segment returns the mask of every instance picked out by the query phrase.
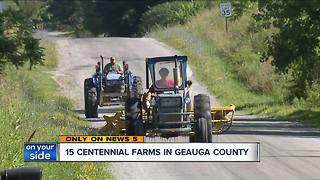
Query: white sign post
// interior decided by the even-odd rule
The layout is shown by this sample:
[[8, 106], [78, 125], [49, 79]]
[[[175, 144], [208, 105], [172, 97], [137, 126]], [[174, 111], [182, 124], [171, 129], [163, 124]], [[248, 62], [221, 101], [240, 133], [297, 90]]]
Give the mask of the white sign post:
[[220, 6], [220, 10], [221, 16], [228, 17], [230, 17], [232, 14], [232, 7], [230, 2], [225, 2], [227, 3], [221, 3]]
[[228, 30], [227, 17], [230, 17], [232, 14], [232, 7], [230, 2], [223, 2], [225, 3], [221, 3], [220, 6], [220, 10], [221, 16], [224, 16], [225, 17], [225, 21], [226, 27], [225, 25], [226, 29], [226, 32], [228, 32]]

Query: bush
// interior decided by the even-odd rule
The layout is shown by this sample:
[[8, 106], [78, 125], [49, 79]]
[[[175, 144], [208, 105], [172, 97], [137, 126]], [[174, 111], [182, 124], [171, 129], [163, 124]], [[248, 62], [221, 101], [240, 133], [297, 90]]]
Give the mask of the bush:
[[228, 61], [231, 66], [232, 71], [235, 72], [236, 79], [237, 79], [243, 83], [252, 91], [259, 94], [271, 94], [273, 90], [273, 83], [274, 79], [273, 72], [273, 68], [269, 62], [265, 63], [259, 63], [259, 55], [252, 52], [252, 50], [244, 47], [237, 52], [233, 53], [230, 57], [229, 61]]
[[319, 107], [320, 105], [320, 83], [315, 83], [311, 85], [312, 86], [307, 87], [306, 92], [307, 96], [306, 101], [308, 107], [312, 108]]
[[234, 79], [241, 82], [244, 85], [251, 91], [257, 94], [264, 94], [269, 95], [274, 93], [275, 84], [279, 85], [279, 79], [270, 63], [260, 63], [261, 52], [267, 47], [263, 42], [269, 33], [275, 30], [265, 31], [261, 31], [261, 27], [257, 25], [252, 17], [250, 17], [248, 12], [243, 16], [239, 17], [237, 21], [231, 21], [228, 23], [229, 27], [229, 31], [226, 33], [224, 28], [225, 24], [224, 18], [220, 16], [218, 7], [202, 12], [202, 14], [195, 17], [186, 25], [190, 31], [206, 41], [211, 50], [210, 54], [217, 57], [225, 62]]
[[199, 10], [209, 7], [213, 4], [211, 1], [175, 1], [171, 2], [167, 2], [157, 5], [153, 7], [147, 11], [142, 15], [141, 20], [140, 28], [141, 33], [145, 33], [148, 32], [153, 29], [160, 27], [166, 27], [170, 25], [177, 24], [183, 24], [187, 22], [190, 17], [196, 15]]
[[27, 63], [29, 63], [29, 68], [31, 69], [35, 66], [43, 63], [43, 48], [40, 47], [40, 40], [33, 37], [34, 30], [31, 22], [21, 11], [10, 8], [0, 14], [0, 75], [4, 69], [7, 64], [13, 64], [17, 69]]
[[[189, 61], [196, 79], [202, 81], [219, 101], [222, 104], [235, 104], [238, 111], [245, 111], [255, 115], [271, 116], [277, 118], [298, 120], [309, 124], [316, 127], [320, 127], [319, 114], [320, 116], [320, 79], [320, 63], [305, 70], [312, 71], [314, 82], [312, 86], [307, 86], [306, 90], [307, 94], [305, 98], [291, 97], [289, 96], [294, 89], [294, 84], [297, 71], [296, 67], [291, 67], [287, 73], [278, 73], [270, 61], [261, 64], [259, 60], [266, 47], [265, 38], [279, 29], [262, 30], [250, 15], [251, 13], [246, 12], [235, 21], [228, 21], [229, 32], [225, 32], [225, 19], [220, 16], [218, 6], [191, 18], [189, 22], [184, 25], [178, 25], [171, 27], [161, 29], [151, 32], [151, 36], [176, 48], [183, 54], [188, 56]], [[318, 55], [320, 56], [320, 49]]]
[[[23, 162], [23, 145], [29, 138], [33, 131], [37, 132], [32, 136], [31, 142], [56, 142], [58, 135], [65, 134], [88, 134], [90, 128], [87, 122], [80, 120], [77, 114], [70, 110], [73, 106], [73, 102], [65, 97], [60, 96], [57, 92], [59, 90], [58, 85], [47, 72], [48, 68], [41, 66], [30, 71], [23, 67], [17, 70], [11, 66], [7, 66], [3, 74], [0, 78], [0, 130], [1, 134], [0, 139], [0, 169], [4, 169], [23, 166], [41, 166], [43, 169], [43, 179], [111, 179], [111, 175], [105, 171], [105, 164], [100, 164], [92, 162], [84, 163], [80, 163], [72, 162], [68, 163], [58, 162], [54, 163], [38, 162]], [[56, 58], [51, 58], [45, 60], [45, 65], [50, 68], [54, 68], [56, 63]], [[46, 57], [51, 57], [56, 56], [53, 44], [46, 51]]]

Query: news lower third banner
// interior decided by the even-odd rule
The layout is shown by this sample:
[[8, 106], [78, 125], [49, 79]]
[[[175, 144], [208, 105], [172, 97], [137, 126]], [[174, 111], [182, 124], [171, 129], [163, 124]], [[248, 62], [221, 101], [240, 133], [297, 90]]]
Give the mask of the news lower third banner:
[[60, 143], [59, 148], [59, 160], [62, 161], [137, 161], [144, 162], [167, 161], [251, 161], [256, 162], [260, 161], [260, 152], [259, 143], [120, 143], [122, 144], [116, 143], [96, 143], [92, 144], [84, 143]]
[[228, 161], [251, 162], [260, 162], [260, 144], [256, 142], [240, 143], [236, 142], [232, 143], [144, 143], [144, 136], [59, 136], [59, 142], [53, 143], [25, 143], [24, 148], [24, 161], [45, 161], [49, 162], [56, 161], [118, 161], [126, 162], [132, 161], [149, 162], [172, 161], [180, 162], [187, 161], [209, 161]]

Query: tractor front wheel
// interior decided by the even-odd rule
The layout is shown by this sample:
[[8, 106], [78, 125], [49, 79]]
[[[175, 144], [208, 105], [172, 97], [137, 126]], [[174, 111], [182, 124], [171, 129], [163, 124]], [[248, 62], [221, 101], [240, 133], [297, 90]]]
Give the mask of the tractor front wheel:
[[193, 128], [195, 133], [194, 135], [194, 139], [190, 140], [196, 142], [208, 143], [212, 143], [212, 129], [211, 116], [210, 103], [210, 99], [208, 95], [203, 94], [199, 94], [194, 97], [194, 117], [195, 121], [194, 126]]
[[141, 103], [139, 99], [134, 97], [126, 100], [125, 107], [125, 116], [127, 121], [127, 134], [130, 135], [134, 136], [141, 135], [141, 136], [145, 135], [145, 130], [144, 125], [141, 120], [140, 113], [140, 109]]

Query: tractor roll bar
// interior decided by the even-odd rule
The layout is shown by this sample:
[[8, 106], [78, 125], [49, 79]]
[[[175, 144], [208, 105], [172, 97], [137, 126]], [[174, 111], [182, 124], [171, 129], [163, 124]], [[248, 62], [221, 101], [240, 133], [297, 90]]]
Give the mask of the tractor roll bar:
[[146, 64], [145, 62], [146, 66], [146, 89], [149, 89], [149, 78], [148, 65], [148, 61], [146, 57]]
[[[102, 55], [100, 56], [101, 58], [101, 75], [103, 78], [104, 68], [104, 59]], [[103, 84], [102, 83], [102, 78], [100, 81], [101, 84], [100, 85], [101, 89]]]

